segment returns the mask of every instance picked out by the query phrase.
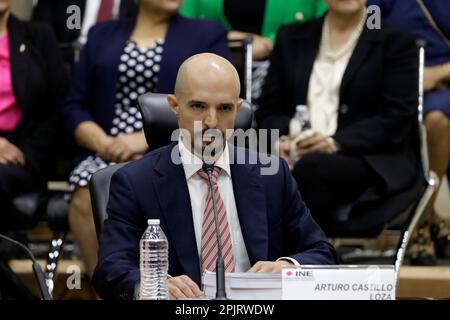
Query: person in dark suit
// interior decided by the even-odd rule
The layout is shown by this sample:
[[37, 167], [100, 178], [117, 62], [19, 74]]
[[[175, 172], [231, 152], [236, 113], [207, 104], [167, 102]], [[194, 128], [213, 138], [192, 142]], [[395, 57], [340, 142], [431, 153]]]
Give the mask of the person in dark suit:
[[[294, 155], [301, 158], [296, 163], [292, 162], [293, 172], [303, 196], [314, 217], [328, 235], [343, 233], [350, 235], [372, 228], [380, 228], [395, 214], [406, 208], [419, 194], [422, 179], [418, 148], [419, 142], [417, 119], [418, 89], [418, 55], [413, 35], [383, 23], [381, 29], [367, 28], [365, 0], [346, 1], [340, 0], [327, 0], [329, 11], [324, 17], [301, 24], [294, 24], [283, 27], [279, 33], [271, 61], [271, 65], [256, 116], [260, 128], [280, 130], [280, 135], [289, 135], [290, 121], [296, 110], [296, 105], [307, 105], [314, 135], [298, 142], [294, 154], [290, 154], [291, 139], [281, 139], [279, 151], [290, 162]], [[393, 196], [407, 190], [411, 191], [395, 201], [385, 201]]]
[[[106, 299], [132, 299], [136, 285], [140, 280], [139, 259], [139, 241], [146, 227], [146, 219], [159, 219], [169, 242], [169, 272], [168, 287], [171, 298], [200, 297], [201, 272], [205, 270], [214, 271], [217, 252], [217, 237], [208, 237], [213, 231], [211, 200], [202, 166], [202, 161], [214, 164], [213, 183], [216, 190], [216, 197], [226, 270], [230, 272], [280, 272], [283, 266], [303, 264], [336, 264], [335, 250], [327, 241], [319, 226], [314, 222], [302, 200], [285, 162], [274, 156], [270, 160], [278, 165], [278, 170], [266, 175], [262, 174], [264, 165], [258, 160], [254, 164], [249, 161], [252, 151], [235, 147], [226, 142], [242, 102], [239, 98], [240, 87], [237, 72], [228, 61], [216, 55], [205, 53], [191, 57], [180, 67], [174, 95], [168, 95], [168, 102], [177, 118], [181, 132], [179, 141], [151, 152], [139, 160], [126, 165], [115, 173], [112, 178], [107, 209], [108, 213], [100, 239], [99, 260], [92, 282], [100, 296]], [[216, 149], [210, 155], [205, 151], [212, 146]]]
[[97, 243], [87, 185], [92, 173], [112, 162], [124, 162], [141, 157], [148, 149], [142, 129], [142, 118], [137, 109], [137, 97], [148, 92], [169, 93], [173, 91], [177, 71], [182, 62], [191, 55], [202, 52], [212, 52], [230, 58], [230, 54], [227, 46], [226, 29], [220, 23], [186, 18], [177, 14], [182, 0], [141, 0], [137, 19], [128, 19], [98, 24], [90, 30], [88, 40], [79, 62], [74, 69], [71, 86], [64, 111], [67, 127], [80, 147], [75, 157], [76, 166], [70, 177], [70, 187], [73, 194], [70, 204], [69, 220], [76, 242], [79, 246], [89, 275], [92, 275], [96, 262]]
[[[71, 65], [74, 61], [75, 57], [74, 50], [82, 46], [86, 43], [89, 29], [98, 22], [135, 17], [137, 13], [137, 3], [133, 0], [96, 0], [92, 1], [80, 0], [61, 0], [57, 1], [47, 0], [38, 0], [33, 12], [32, 20], [45, 22], [49, 24], [55, 32], [58, 43], [62, 46], [65, 61]], [[81, 17], [79, 17], [81, 22], [80, 28], [68, 28], [67, 23], [69, 19], [74, 12], [68, 9], [73, 6], [80, 8]]]
[[[444, 0], [419, 0], [406, 3], [389, 0], [369, 0], [367, 4], [379, 6], [382, 16], [386, 21], [414, 32], [417, 38], [426, 41], [425, 53], [424, 84], [425, 94], [423, 104], [424, 122], [427, 132], [427, 145], [429, 154], [430, 168], [441, 180], [449, 167], [450, 159], [450, 21], [448, 17], [450, 13], [449, 2]], [[437, 192], [435, 192], [428, 204], [426, 211], [427, 217], [419, 227], [417, 234], [411, 238], [415, 253], [411, 252], [411, 263], [423, 265], [435, 264], [436, 260], [432, 257], [445, 258], [450, 258], [450, 221], [446, 221], [434, 209]]]
[[14, 197], [22, 193], [45, 187], [45, 180], [54, 163], [55, 150], [58, 142], [57, 137], [61, 135], [59, 123], [61, 123], [61, 111], [66, 88], [66, 79], [63, 69], [63, 62], [58, 50], [54, 35], [48, 26], [42, 24], [25, 22], [19, 20], [9, 12], [9, 1], [1, 1], [0, 6], [0, 208], [1, 230], [9, 225], [4, 219], [10, 222], [14, 220], [13, 216], [5, 217], [13, 212], [11, 201]]

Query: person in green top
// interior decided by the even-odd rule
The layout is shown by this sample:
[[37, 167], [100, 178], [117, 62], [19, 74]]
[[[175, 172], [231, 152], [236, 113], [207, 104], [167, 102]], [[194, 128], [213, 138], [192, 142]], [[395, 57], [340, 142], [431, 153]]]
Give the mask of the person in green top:
[[272, 50], [278, 28], [285, 24], [297, 21], [302, 22], [321, 16], [327, 10], [327, 6], [323, 0], [217, 0], [185, 0], [183, 5], [180, 9], [180, 13], [188, 17], [197, 18], [203, 18], [220, 21], [229, 29], [228, 39], [236, 39], [243, 38], [248, 35], [253, 35], [253, 60], [262, 60], [267, 58]]

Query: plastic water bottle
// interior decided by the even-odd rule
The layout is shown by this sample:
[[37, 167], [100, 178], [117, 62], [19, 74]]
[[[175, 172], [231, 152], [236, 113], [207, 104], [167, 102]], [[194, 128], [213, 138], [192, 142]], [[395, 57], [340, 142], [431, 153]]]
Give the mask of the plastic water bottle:
[[166, 283], [168, 270], [168, 241], [163, 231], [160, 226], [160, 219], [148, 219], [148, 226], [140, 241], [140, 271], [141, 279], [139, 293], [139, 300], [164, 300], [168, 299], [168, 292]]
[[293, 162], [297, 161], [299, 159], [296, 155], [297, 143], [303, 140], [312, 136], [314, 132], [311, 127], [310, 117], [307, 105], [296, 105], [296, 112], [293, 118], [291, 119], [289, 129], [289, 136], [291, 140], [291, 155]]
[[311, 129], [311, 125], [309, 113], [308, 109], [306, 105], [297, 105], [296, 107], [296, 111], [293, 118], [290, 120], [289, 134], [292, 139], [296, 138], [300, 133], [305, 131], [309, 129]]

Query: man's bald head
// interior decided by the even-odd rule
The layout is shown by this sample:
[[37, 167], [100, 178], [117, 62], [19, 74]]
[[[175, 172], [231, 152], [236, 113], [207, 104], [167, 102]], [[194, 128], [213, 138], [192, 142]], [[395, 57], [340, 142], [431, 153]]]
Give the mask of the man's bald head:
[[208, 53], [203, 53], [191, 57], [182, 64], [177, 75], [175, 95], [168, 95], [167, 101], [178, 120], [182, 142], [202, 159], [211, 159], [212, 154], [205, 156], [201, 150], [207, 150], [210, 146], [214, 148], [214, 157], [220, 155], [235, 126], [235, 120], [243, 102], [239, 99], [240, 87], [239, 77], [236, 70], [232, 64], [222, 57]]
[[217, 82], [222, 82], [226, 85], [236, 98], [236, 101], [239, 97], [240, 91], [240, 83], [239, 76], [234, 66], [229, 61], [222, 57], [211, 53], [202, 53], [193, 56], [184, 61], [180, 67], [177, 76], [175, 87], [175, 96], [179, 99], [186, 95], [186, 93], [192, 93], [192, 91], [198, 89], [198, 84], [209, 84]]

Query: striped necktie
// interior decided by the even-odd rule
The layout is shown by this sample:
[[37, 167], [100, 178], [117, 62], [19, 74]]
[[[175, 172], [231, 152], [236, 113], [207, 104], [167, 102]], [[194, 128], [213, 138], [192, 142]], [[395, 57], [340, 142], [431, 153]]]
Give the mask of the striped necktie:
[[[203, 270], [215, 271], [216, 267], [216, 262], [218, 251], [218, 246], [214, 220], [214, 213], [211, 193], [208, 180], [208, 175], [201, 170], [197, 172], [207, 185], [207, 196], [205, 202], [205, 210], [203, 215], [201, 245], [201, 265]], [[220, 230], [222, 245], [222, 252], [226, 272], [234, 272], [235, 265], [230, 230], [227, 217], [225, 205], [220, 195], [218, 185], [218, 177], [222, 169], [215, 167], [212, 176], [212, 184], [214, 189], [216, 204], [218, 212], [219, 230]]]

